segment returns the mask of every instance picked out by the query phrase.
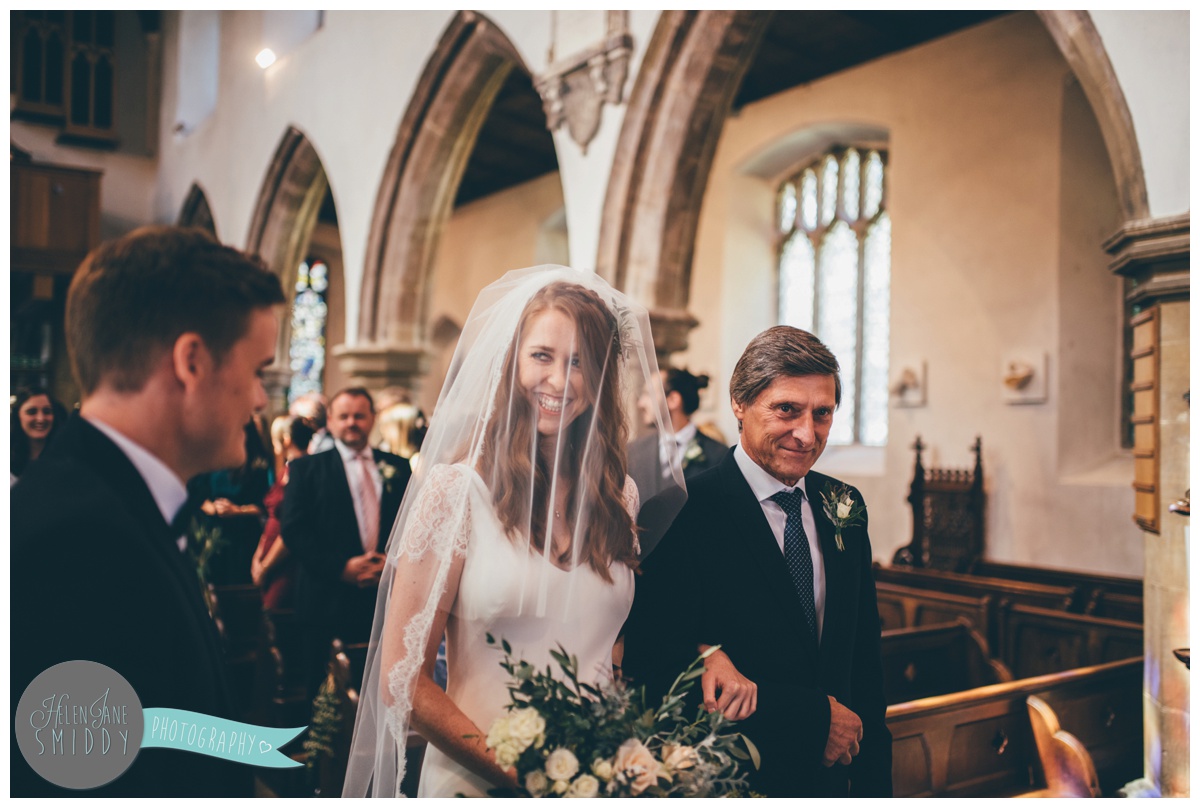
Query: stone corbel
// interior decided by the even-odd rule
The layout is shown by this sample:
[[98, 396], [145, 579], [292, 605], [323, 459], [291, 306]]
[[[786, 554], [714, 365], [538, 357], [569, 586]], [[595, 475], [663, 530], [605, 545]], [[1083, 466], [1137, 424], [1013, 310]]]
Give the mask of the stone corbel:
[[268, 413], [280, 413], [287, 410], [287, 392], [291, 383], [292, 371], [282, 364], [273, 364], [264, 370], [262, 375], [263, 385], [269, 400]]
[[543, 100], [548, 127], [553, 133], [565, 123], [572, 138], [586, 154], [588, 145], [598, 131], [604, 103], [616, 105], [623, 102], [623, 89], [628, 75], [629, 59], [632, 49], [632, 38], [627, 32], [612, 34], [601, 44], [552, 65], [537, 80], [535, 86]]
[[350, 386], [360, 386], [376, 391], [391, 387], [402, 387], [416, 394], [420, 384], [429, 371], [431, 356], [427, 348], [420, 346], [384, 344], [344, 345], [333, 348], [332, 352], [341, 370], [348, 377]]
[[700, 323], [690, 312], [683, 309], [666, 309], [659, 308], [648, 311], [655, 345], [655, 350], [660, 368], [667, 367], [670, 355], [687, 349], [689, 332]]

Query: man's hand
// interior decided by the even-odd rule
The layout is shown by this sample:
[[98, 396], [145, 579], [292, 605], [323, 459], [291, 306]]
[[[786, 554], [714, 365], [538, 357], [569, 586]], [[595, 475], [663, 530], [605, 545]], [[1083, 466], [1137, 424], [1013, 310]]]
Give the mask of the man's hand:
[[855, 713], [839, 703], [832, 696], [828, 696], [831, 708], [829, 736], [823, 758], [823, 766], [830, 767], [836, 763], [849, 765], [852, 759], [860, 750], [859, 744], [863, 734], [861, 720]]
[[345, 583], [360, 587], [378, 585], [383, 568], [385, 558], [382, 554], [375, 552], [370, 552], [348, 559], [341, 574], [341, 580]]
[[736, 721], [745, 719], [754, 713], [757, 707], [757, 684], [742, 675], [723, 651], [717, 650], [709, 655], [705, 660], [705, 671], [701, 678], [701, 684], [705, 710], [712, 712], [719, 709], [727, 719]]

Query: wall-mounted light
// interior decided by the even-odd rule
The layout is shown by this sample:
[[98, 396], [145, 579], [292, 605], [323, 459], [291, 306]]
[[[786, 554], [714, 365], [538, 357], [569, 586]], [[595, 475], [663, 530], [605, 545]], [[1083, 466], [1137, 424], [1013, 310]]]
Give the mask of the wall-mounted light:
[[265, 69], [271, 65], [276, 61], [276, 54], [269, 48], [264, 48], [256, 55], [255, 60], [260, 67], [260, 68]]
[[899, 375], [889, 388], [890, 393], [896, 407], [910, 408], [926, 406], [927, 368], [924, 360], [902, 368]]

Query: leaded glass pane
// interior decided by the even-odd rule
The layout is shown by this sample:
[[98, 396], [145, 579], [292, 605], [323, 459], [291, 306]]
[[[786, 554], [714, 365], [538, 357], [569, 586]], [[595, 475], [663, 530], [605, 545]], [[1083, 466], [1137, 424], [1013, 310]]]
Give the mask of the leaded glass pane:
[[780, 260], [779, 287], [779, 324], [789, 325], [811, 332], [813, 327], [814, 279], [815, 259], [813, 247], [808, 237], [802, 233], [796, 233], [785, 243]]
[[328, 311], [323, 292], [328, 288], [327, 266], [322, 262], [302, 262], [297, 272], [297, 293], [293, 303], [289, 355], [292, 376], [288, 394], [289, 403], [307, 392], [320, 392], [323, 387], [323, 372], [325, 360], [325, 331]]
[[793, 183], [787, 182], [780, 192], [778, 225], [780, 233], [785, 235], [793, 229], [795, 222], [797, 203], [796, 187]]
[[804, 171], [801, 181], [801, 222], [804, 229], [811, 231], [817, 227], [817, 179], [816, 174], [811, 168]]
[[842, 388], [842, 401], [830, 432], [829, 441], [835, 444], [849, 444], [854, 442], [858, 329], [858, 237], [846, 222], [838, 221], [827, 234], [821, 246], [818, 262], [817, 293], [818, 297], [816, 334], [839, 360]]
[[868, 219], [873, 218], [879, 211], [882, 204], [884, 166], [880, 154], [876, 151], [871, 151], [867, 157], [865, 177], [865, 187], [863, 191], [863, 218]]
[[862, 405], [860, 420], [860, 439], [863, 444], [875, 446], [886, 445], [888, 434], [888, 386], [890, 329], [890, 218], [885, 211], [867, 233], [864, 254], [865, 263], [864, 276], [863, 332]]
[[835, 217], [838, 186], [838, 165], [833, 156], [829, 155], [825, 159], [822, 166], [821, 189], [821, 225], [829, 225]]
[[842, 193], [844, 214], [848, 221], [854, 222], [858, 219], [860, 175], [860, 160], [858, 151], [850, 148], [843, 159], [842, 172], [843, 189]]

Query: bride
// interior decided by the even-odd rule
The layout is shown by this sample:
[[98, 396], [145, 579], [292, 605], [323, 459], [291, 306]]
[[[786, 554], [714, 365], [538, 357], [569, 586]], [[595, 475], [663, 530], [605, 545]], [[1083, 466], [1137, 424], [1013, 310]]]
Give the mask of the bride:
[[[346, 779], [345, 796], [396, 796], [404, 773], [406, 740], [413, 730], [428, 740], [418, 796], [484, 795], [492, 787], [516, 787], [513, 771], [499, 768], [485, 742], [488, 728], [510, 702], [500, 654], [485, 641], [488, 635], [509, 641], [515, 657], [544, 669], [558, 643], [578, 658], [581, 673], [595, 680], [612, 675], [615, 645], [633, 599], [639, 536], [652, 541], [666, 529], [686, 496], [677, 462], [663, 474], [674, 482], [639, 519], [637, 488], [626, 474], [626, 453], [636, 398], [643, 389], [653, 390], [660, 433], [670, 429], [646, 313], [595, 275], [557, 266], [510, 272], [481, 293], [464, 328], [422, 448], [422, 470], [413, 477], [389, 544]], [[449, 682], [444, 693], [433, 681], [433, 665], [444, 632]]]

